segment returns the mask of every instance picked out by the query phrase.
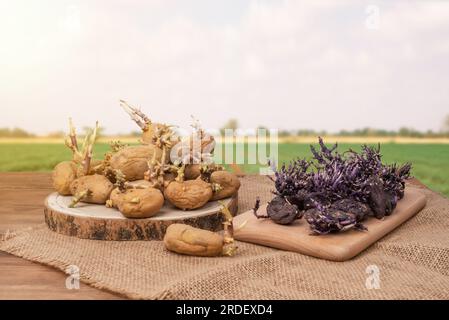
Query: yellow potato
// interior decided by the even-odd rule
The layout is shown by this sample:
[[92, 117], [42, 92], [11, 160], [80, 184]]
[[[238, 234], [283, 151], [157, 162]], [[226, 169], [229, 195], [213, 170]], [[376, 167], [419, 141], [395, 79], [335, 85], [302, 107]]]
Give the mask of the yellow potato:
[[117, 208], [118, 208], [118, 204], [120, 200], [121, 202], [121, 198], [123, 194], [118, 188], [115, 188], [111, 193], [109, 199], [111, 201], [110, 204], [112, 207]]
[[148, 188], [152, 187], [152, 183], [146, 180], [136, 180], [128, 183], [129, 186], [136, 188]]
[[173, 224], [168, 227], [164, 239], [164, 244], [167, 249], [174, 252], [187, 255], [210, 257], [222, 255], [224, 243], [223, 237], [213, 232], [195, 228], [191, 226], [183, 224]]
[[148, 168], [148, 160], [153, 159], [153, 155], [156, 154], [156, 160], [161, 162], [162, 154], [162, 150], [154, 145], [142, 145], [140, 146], [136, 146], [128, 147], [124, 148], [113, 155], [110, 160], [110, 167], [115, 170], [120, 170], [124, 174], [127, 181], [131, 181], [140, 180], [144, 179], [144, 175]]
[[104, 164], [102, 160], [92, 160], [90, 165], [88, 174], [86, 174], [84, 173], [84, 169], [82, 165], [77, 166], [77, 172], [76, 170], [77, 177], [81, 177], [85, 175], [92, 175], [97, 174], [102, 175], [103, 173], [104, 168]]
[[142, 142], [145, 144], [152, 144], [154, 135], [156, 129], [165, 127], [163, 126], [165, 125], [158, 123], [153, 123], [149, 125], [147, 130], [143, 131], [142, 136]]
[[72, 195], [70, 188], [71, 183], [76, 179], [77, 175], [77, 168], [76, 164], [72, 161], [65, 161], [56, 165], [53, 171], [52, 176], [53, 186], [56, 191], [60, 194], [65, 196]]
[[95, 174], [78, 178], [71, 183], [70, 188], [71, 194], [75, 195], [88, 190], [90, 192], [80, 200], [81, 202], [97, 204], [105, 204], [110, 197], [110, 195], [114, 187], [112, 183], [104, 176]]
[[211, 198], [213, 193], [211, 185], [199, 179], [195, 180], [189, 180], [182, 182], [173, 181], [165, 188], [164, 192], [165, 198], [169, 200], [173, 205], [181, 209], [186, 210], [190, 210], [199, 208], [205, 205]]
[[153, 216], [160, 211], [164, 204], [164, 198], [162, 194], [158, 189], [152, 188], [147, 188], [143, 189], [129, 189], [123, 192], [117, 191], [114, 190], [111, 195], [111, 199], [113, 203], [124, 216], [130, 218], [148, 218]]
[[198, 178], [201, 174], [201, 168], [200, 164], [189, 164], [185, 166], [184, 178], [187, 180], [193, 180]]
[[232, 173], [225, 171], [216, 171], [211, 174], [210, 182], [213, 183], [220, 184], [221, 189], [213, 194], [212, 200], [220, 200], [225, 198], [230, 197], [237, 193], [241, 185], [240, 181], [236, 175]]

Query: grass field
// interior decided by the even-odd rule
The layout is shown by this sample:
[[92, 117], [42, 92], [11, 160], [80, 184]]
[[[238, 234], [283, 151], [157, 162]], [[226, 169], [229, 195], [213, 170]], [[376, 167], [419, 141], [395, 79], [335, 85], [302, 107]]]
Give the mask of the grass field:
[[[409, 161], [413, 163], [413, 176], [419, 179], [425, 184], [431, 188], [444, 194], [449, 197], [449, 144], [406, 144], [384, 143], [381, 150], [384, 156], [384, 161], [388, 163], [395, 162], [401, 163]], [[70, 159], [71, 155], [69, 150], [61, 144], [47, 143], [8, 143], [6, 144], [0, 144], [0, 171], [51, 171], [54, 166], [60, 161]], [[279, 159], [280, 163], [288, 161], [296, 157], [306, 157], [310, 156], [309, 145], [304, 143], [281, 143], [279, 146]], [[100, 143], [95, 146], [96, 155], [100, 157], [108, 150], [108, 144], [104, 143]], [[361, 144], [352, 144], [344, 143], [339, 146], [340, 151], [352, 148], [359, 151]], [[246, 164], [242, 166], [246, 172], [258, 172], [259, 166]]]

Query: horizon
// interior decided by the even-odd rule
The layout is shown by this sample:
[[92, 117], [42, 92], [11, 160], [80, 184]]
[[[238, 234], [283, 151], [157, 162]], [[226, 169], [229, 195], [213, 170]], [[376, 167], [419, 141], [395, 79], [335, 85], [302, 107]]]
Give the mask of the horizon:
[[[449, 136], [449, 131], [441, 129], [437, 131], [430, 130], [422, 131], [409, 127], [402, 127], [395, 130], [389, 130], [381, 128], [370, 128], [372, 127], [356, 128], [351, 130], [343, 129], [338, 131], [316, 130], [310, 128], [284, 129], [280, 130], [276, 128], [269, 128], [265, 126], [259, 126], [256, 128], [242, 128], [238, 126], [235, 128], [228, 128], [223, 126], [218, 129], [214, 128], [204, 128], [205, 131], [213, 135], [223, 135], [223, 130], [233, 130], [236, 136], [250, 136], [257, 135], [257, 129], [265, 129], [267, 133], [271, 130], [275, 130], [279, 136], [285, 135], [303, 137], [324, 135], [331, 136], [355, 136], [359, 135], [364, 136], [402, 136], [407, 137], [411, 135], [422, 135]], [[44, 134], [40, 134], [18, 127], [0, 127], [0, 139], [9, 137], [14, 138], [38, 138], [68, 136], [69, 129], [50, 132]], [[99, 124], [100, 137], [139, 137], [143, 132], [138, 129], [125, 132], [108, 133], [106, 129]], [[94, 127], [85, 126], [81, 128], [75, 128], [79, 136], [83, 137], [87, 132], [92, 130]], [[191, 133], [192, 127], [188, 128], [180, 128], [179, 135], [184, 136]], [[448, 126], [449, 115], [446, 121]]]

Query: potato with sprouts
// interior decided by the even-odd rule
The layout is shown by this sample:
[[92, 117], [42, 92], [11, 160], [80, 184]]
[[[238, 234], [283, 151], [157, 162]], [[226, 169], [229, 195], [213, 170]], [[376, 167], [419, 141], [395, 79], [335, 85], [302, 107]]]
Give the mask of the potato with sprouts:
[[154, 145], [141, 145], [137, 146], [132, 146], [123, 148], [112, 156], [109, 162], [109, 165], [112, 170], [120, 170], [125, 176], [128, 181], [140, 180], [144, 179], [145, 174], [148, 170], [148, 161], [154, 157], [160, 161], [162, 157], [162, 150]]
[[64, 161], [57, 164], [53, 171], [52, 176], [53, 186], [56, 191], [61, 195], [65, 196], [72, 195], [70, 188], [71, 183], [76, 179], [77, 175], [77, 168], [76, 164], [72, 161]]
[[151, 187], [149, 188], [133, 188], [122, 191], [115, 189], [111, 198], [114, 207], [118, 208], [121, 213], [126, 217], [131, 218], [148, 218], [153, 216], [160, 211], [164, 203], [164, 197], [160, 190]]
[[107, 152], [102, 160], [93, 160], [93, 146], [97, 138], [98, 126], [86, 135], [83, 144], [79, 148], [75, 129], [70, 118], [70, 131], [65, 143], [72, 151], [73, 156], [71, 161], [64, 161], [55, 166], [52, 177], [55, 190], [61, 195], [73, 197], [70, 206], [74, 208], [78, 203], [103, 204], [110, 208], [115, 208], [128, 218], [148, 218], [157, 214], [167, 200], [176, 207], [185, 210], [194, 210], [202, 207], [212, 200], [217, 200], [232, 196], [237, 192], [240, 185], [238, 178], [212, 162], [215, 145], [215, 139], [203, 130], [196, 120], [193, 126], [193, 132], [182, 139], [175, 133], [173, 126], [154, 122], [140, 110], [120, 99], [120, 105], [130, 116], [142, 130], [142, 137], [139, 145], [129, 146], [116, 141], [110, 142], [111, 150]]
[[[139, 127], [142, 131], [142, 144], [155, 144], [155, 136], [159, 134], [160, 138], [169, 140], [173, 138], [172, 133], [167, 131], [167, 125], [158, 123], [153, 123], [147, 115], [146, 115], [139, 109], [130, 105], [124, 100], [120, 100], [120, 105], [124, 110]], [[164, 131], [165, 135], [161, 136], [160, 131]]]
[[79, 199], [79, 201], [87, 203], [98, 204], [105, 204], [109, 198], [114, 186], [105, 176], [95, 174], [81, 177], [76, 179], [71, 183], [70, 188], [71, 194], [76, 196], [82, 194], [86, 194]]
[[222, 202], [223, 225], [224, 233], [220, 234], [197, 228], [184, 224], [173, 224], [168, 227], [163, 241], [167, 250], [180, 254], [195, 256], [211, 257], [224, 256], [233, 256], [237, 249], [234, 240], [233, 216], [227, 207]]
[[79, 177], [91, 174], [93, 174], [92, 167], [97, 168], [92, 166], [93, 162], [97, 166], [101, 163], [92, 161], [92, 155], [93, 145], [97, 137], [98, 121], [94, 130], [86, 135], [82, 148], [79, 148], [77, 140], [76, 130], [71, 119], [69, 120], [70, 133], [66, 140], [66, 146], [72, 150], [72, 161], [64, 161], [56, 165], [52, 173], [53, 187], [58, 193], [65, 196], [72, 195], [70, 188], [72, 182]]
[[212, 185], [200, 179], [195, 179], [197, 180], [177, 181], [171, 182], [166, 188], [164, 192], [165, 198], [169, 200], [173, 205], [183, 210], [191, 210], [196, 209], [202, 207], [212, 198], [213, 194]]
[[227, 171], [216, 171], [211, 174], [210, 179], [211, 184], [219, 185], [217, 189], [214, 193], [212, 200], [220, 200], [235, 195], [238, 191], [241, 185], [240, 181], [236, 175], [231, 173]]

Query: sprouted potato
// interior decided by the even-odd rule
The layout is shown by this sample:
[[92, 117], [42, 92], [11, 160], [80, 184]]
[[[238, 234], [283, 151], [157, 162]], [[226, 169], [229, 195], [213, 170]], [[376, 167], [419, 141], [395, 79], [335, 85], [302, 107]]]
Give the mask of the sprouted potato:
[[142, 145], [138, 146], [125, 147], [116, 153], [111, 157], [109, 165], [114, 170], [120, 170], [128, 181], [132, 181], [144, 179], [145, 174], [149, 169], [148, 165], [148, 161], [154, 157], [160, 161], [162, 157], [162, 150], [156, 146], [152, 145]]
[[77, 175], [77, 168], [76, 164], [72, 161], [64, 161], [58, 164], [57, 164], [53, 171], [52, 176], [53, 186], [56, 191], [61, 195], [65, 196], [72, 195], [70, 188], [70, 184], [76, 179]]
[[93, 174], [97, 168], [101, 167], [102, 163], [98, 162], [92, 161], [92, 151], [93, 145], [96, 139], [98, 127], [98, 121], [95, 128], [91, 133], [86, 135], [82, 148], [82, 149], [79, 148], [77, 140], [76, 132], [71, 119], [69, 119], [70, 132], [65, 144], [72, 150], [72, 161], [64, 161], [56, 165], [52, 174], [53, 186], [58, 193], [65, 196], [72, 195], [70, 188], [71, 183], [77, 178], [86, 175]]
[[210, 179], [210, 183], [219, 185], [219, 187], [214, 193], [212, 200], [220, 200], [235, 195], [238, 191], [241, 185], [240, 181], [237, 176], [229, 172], [225, 171], [216, 171], [211, 174]]
[[105, 176], [94, 174], [95, 175], [84, 176], [76, 179], [71, 183], [70, 188], [71, 193], [76, 196], [77, 195], [86, 193], [86, 195], [81, 198], [80, 201], [88, 203], [99, 204], [105, 204], [109, 198], [114, 186]]
[[186, 210], [191, 210], [199, 208], [203, 206], [212, 198], [213, 192], [211, 184], [208, 183], [200, 179], [194, 180], [189, 180], [181, 182], [177, 181], [173, 181], [165, 188], [164, 195], [173, 205], [181, 209]]
[[174, 224], [169, 226], [165, 235], [164, 240], [165, 247], [170, 251], [172, 251], [181, 254], [197, 256], [205, 256], [209, 257], [220, 256], [223, 251], [224, 240], [223, 237], [216, 233], [209, 231], [196, 228], [183, 224]]
[[201, 176], [201, 165], [199, 164], [189, 164], [185, 166], [184, 178], [187, 180], [192, 180], [196, 179]]
[[164, 244], [167, 250], [181, 254], [187, 255], [212, 257], [221, 256], [233, 256], [237, 249], [237, 247], [234, 242], [234, 237], [233, 216], [227, 207], [222, 203], [221, 213], [223, 214], [223, 234], [219, 234], [209, 231], [182, 224], [173, 224], [168, 227], [164, 239]]
[[120, 99], [120, 104], [124, 111], [128, 113], [133, 121], [141, 128], [142, 132], [142, 138], [141, 142], [147, 145], [154, 144], [155, 140], [155, 136], [157, 136], [157, 132], [165, 129], [167, 126], [163, 124], [157, 123], [153, 123], [148, 116], [147, 116], [141, 111], [139, 109], [129, 105], [126, 101]]
[[[142, 130], [141, 146], [127, 146], [118, 141], [111, 142], [111, 151], [105, 154], [103, 160], [93, 160], [93, 146], [97, 137], [98, 123], [93, 131], [87, 134], [81, 147], [79, 147], [74, 126], [70, 119], [70, 131], [65, 144], [72, 150], [73, 156], [72, 161], [65, 161], [57, 165], [53, 173], [54, 188], [62, 195], [73, 195], [71, 207], [81, 202], [106, 205], [117, 209], [127, 218], [147, 218], [155, 215], [160, 211], [166, 199], [179, 209], [192, 210], [203, 207], [210, 200], [222, 199], [236, 193], [240, 185], [238, 178], [212, 162], [215, 139], [206, 133], [196, 121], [193, 127], [195, 132], [182, 139], [177, 135], [170, 125], [154, 123], [143, 112], [121, 100], [120, 104]], [[180, 158], [171, 161], [170, 156], [175, 145], [180, 146]]]
[[319, 150], [311, 146], [312, 160], [300, 159], [294, 160], [288, 165], [283, 165], [279, 170], [275, 170], [275, 197], [268, 206], [266, 214], [256, 214], [261, 200], [257, 199], [254, 211], [257, 218], [269, 218], [276, 223], [283, 224], [289, 224], [304, 216], [313, 234], [319, 235], [342, 232], [353, 229], [366, 231], [363, 221], [369, 216], [374, 216], [380, 220], [391, 214], [399, 201], [404, 197], [405, 183], [410, 176], [411, 164], [407, 163], [401, 166], [382, 163], [382, 156], [380, 152], [380, 144], [377, 148], [363, 145], [359, 153], [351, 149], [341, 154], [337, 149], [337, 144], [331, 147], [326, 146], [322, 138], [319, 138]]
[[135, 188], [137, 189], [128, 189], [123, 192], [114, 190], [114, 194], [111, 198], [114, 204], [125, 217], [132, 218], [148, 218], [153, 216], [159, 212], [164, 203], [164, 197], [160, 190], [153, 188], [145, 188], [141, 189]]

